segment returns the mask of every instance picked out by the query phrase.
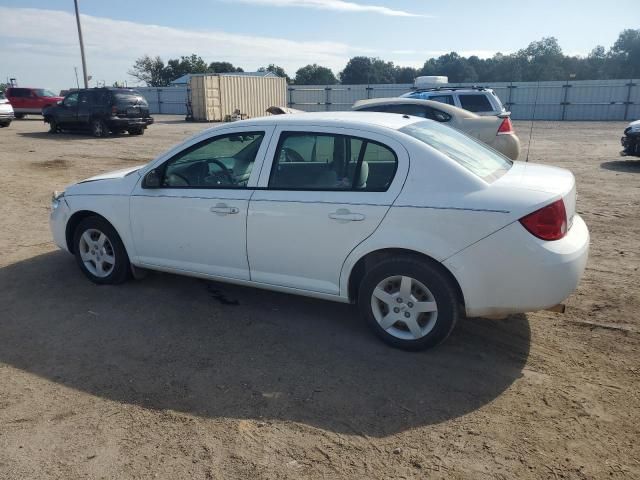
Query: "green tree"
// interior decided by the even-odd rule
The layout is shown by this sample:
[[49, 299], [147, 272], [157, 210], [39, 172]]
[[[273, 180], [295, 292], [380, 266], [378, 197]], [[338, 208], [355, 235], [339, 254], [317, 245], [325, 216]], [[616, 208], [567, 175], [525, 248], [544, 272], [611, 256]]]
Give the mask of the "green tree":
[[294, 83], [298, 85], [325, 85], [338, 83], [337, 79], [334, 74], [329, 68], [314, 64], [310, 64], [297, 70]]
[[376, 84], [395, 83], [395, 68], [392, 62], [386, 62], [378, 58], [357, 56], [350, 59], [344, 69], [340, 74], [340, 79], [343, 84]]
[[232, 64], [228, 62], [211, 62], [208, 67], [208, 72], [215, 73], [226, 73], [241, 72], [245, 72], [241, 67], [236, 67]]
[[165, 65], [162, 59], [158, 56], [151, 58], [148, 54], [136, 60], [131, 70], [128, 71], [128, 74], [152, 87], [157, 87], [168, 86], [170, 79], [167, 78]]
[[618, 76], [625, 78], [636, 78], [640, 77], [640, 29], [626, 29], [620, 33], [619, 37], [614, 44], [610, 51], [610, 58], [613, 64], [611, 68], [616, 72]]
[[282, 77], [286, 78], [287, 83], [291, 83], [291, 80], [289, 76], [288, 76], [283, 68], [274, 64], [270, 64], [266, 67], [260, 67], [257, 72], [270, 72]]
[[394, 83], [413, 83], [415, 78], [420, 75], [418, 69], [411, 67], [406, 67], [394, 66]]
[[199, 56], [195, 54], [188, 56], [181, 56], [180, 59], [172, 59], [168, 60], [166, 70], [166, 76], [169, 82], [174, 80], [186, 74], [199, 73], [207, 73], [208, 67], [207, 63]]

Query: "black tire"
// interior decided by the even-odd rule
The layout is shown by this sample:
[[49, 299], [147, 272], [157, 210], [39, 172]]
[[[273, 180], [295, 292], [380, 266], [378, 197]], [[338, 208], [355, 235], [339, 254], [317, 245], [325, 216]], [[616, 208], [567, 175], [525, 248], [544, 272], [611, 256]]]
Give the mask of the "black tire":
[[[405, 256], [399, 256], [386, 259], [369, 269], [360, 283], [358, 297], [358, 307], [362, 316], [375, 334], [388, 344], [394, 347], [407, 350], [421, 350], [434, 347], [441, 343], [449, 336], [456, 324], [462, 310], [457, 288], [446, 274], [438, 266], [417, 257]], [[387, 279], [402, 276], [414, 279], [428, 289], [430, 297], [429, 301], [436, 301], [438, 311], [433, 314], [407, 313], [408, 306], [413, 307], [417, 301], [411, 302], [406, 300], [398, 305], [400, 311], [397, 315], [401, 318], [402, 310], [407, 314], [416, 316], [417, 323], [422, 322], [424, 330], [429, 332], [417, 339], [399, 338], [386, 330], [376, 320], [372, 304], [372, 295], [379, 284]], [[409, 336], [409, 326], [401, 319], [388, 329], [402, 334], [404, 329]]]
[[[73, 244], [76, 261], [83, 273], [93, 282], [97, 284], [117, 284], [122, 283], [127, 280], [130, 275], [130, 265], [128, 255], [120, 237], [110, 223], [103, 218], [98, 216], [92, 216], [86, 218], [80, 222], [74, 233]], [[98, 234], [103, 233], [107, 239], [103, 245], [103, 252], [97, 252], [107, 259], [106, 255], [112, 255], [115, 260], [111, 263], [112, 267], [103, 269], [104, 276], [96, 274], [97, 268], [95, 257], [87, 262], [89, 266], [85, 263], [86, 256], [83, 260], [83, 251], [85, 255], [90, 252], [91, 248], [83, 238], [85, 232], [96, 240], [100, 238]]]
[[22, 113], [14, 113], [14, 117], [19, 120], [24, 118], [26, 114]]
[[11, 121], [6, 121], [8, 122], [1, 122], [0, 124], [0, 128], [9, 127], [11, 123]]
[[105, 137], [109, 135], [109, 128], [103, 120], [98, 118], [94, 118], [90, 123], [91, 131], [92, 135], [97, 138], [101, 137]]
[[144, 128], [138, 127], [140, 128], [132, 128], [128, 130], [129, 134], [132, 135], [143, 135], [144, 133]]
[[51, 118], [48, 118], [47, 120], [49, 124], [49, 133], [54, 134], [58, 133], [59, 132], [59, 128], [58, 123], [55, 119]]

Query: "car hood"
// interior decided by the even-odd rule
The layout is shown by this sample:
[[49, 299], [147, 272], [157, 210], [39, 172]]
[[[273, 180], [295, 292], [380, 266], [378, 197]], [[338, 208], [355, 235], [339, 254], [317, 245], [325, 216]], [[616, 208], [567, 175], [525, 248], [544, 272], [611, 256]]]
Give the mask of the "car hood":
[[142, 168], [142, 164], [137, 166], [128, 168], [114, 171], [94, 176], [78, 182], [80, 184], [89, 182], [93, 182], [103, 180], [119, 179]]
[[137, 166], [98, 175], [88, 178], [70, 186], [65, 189], [65, 196], [84, 195], [128, 195], [139, 180], [139, 175], [135, 174], [142, 166]]

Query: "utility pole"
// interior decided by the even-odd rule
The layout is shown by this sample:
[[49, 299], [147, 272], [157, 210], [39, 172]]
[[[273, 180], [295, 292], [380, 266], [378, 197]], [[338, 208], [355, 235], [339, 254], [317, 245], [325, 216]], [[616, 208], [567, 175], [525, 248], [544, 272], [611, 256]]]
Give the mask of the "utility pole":
[[77, 24], [79, 39], [81, 55], [83, 71], [84, 87], [85, 89], [88, 88], [88, 78], [86, 64], [82, 32], [81, 27], [78, 4], [78, 0], [74, 0]]

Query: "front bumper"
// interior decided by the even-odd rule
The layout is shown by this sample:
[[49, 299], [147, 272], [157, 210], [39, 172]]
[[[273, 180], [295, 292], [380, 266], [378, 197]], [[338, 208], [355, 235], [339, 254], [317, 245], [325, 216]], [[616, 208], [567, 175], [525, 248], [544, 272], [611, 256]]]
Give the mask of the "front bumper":
[[561, 303], [576, 289], [587, 263], [590, 237], [587, 226], [579, 215], [575, 215], [571, 229], [564, 238], [556, 241], [543, 241], [533, 236], [517, 221], [451, 257], [444, 262], [459, 282], [464, 297], [467, 316], [496, 316], [542, 310]]
[[7, 111], [0, 111], [0, 120], [13, 120], [15, 117], [13, 111], [5, 112]]
[[50, 216], [50, 227], [55, 244], [62, 250], [69, 251], [66, 239], [66, 227], [70, 214], [70, 209], [64, 196], [57, 199], [57, 207], [52, 209]]

